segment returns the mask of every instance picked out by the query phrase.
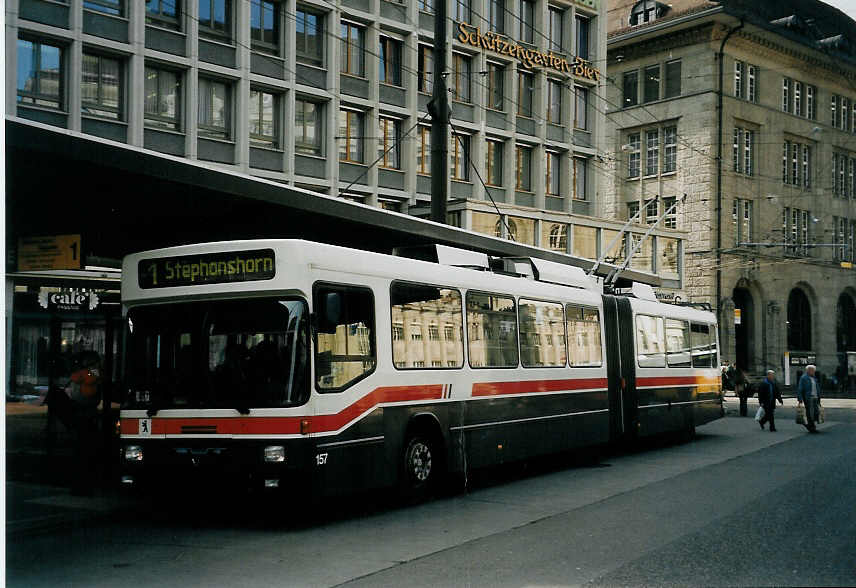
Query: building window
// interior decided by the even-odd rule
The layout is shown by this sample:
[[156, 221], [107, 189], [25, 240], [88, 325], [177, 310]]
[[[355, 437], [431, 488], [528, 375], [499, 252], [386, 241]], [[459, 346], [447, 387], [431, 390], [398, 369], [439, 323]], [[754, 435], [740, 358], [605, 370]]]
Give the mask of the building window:
[[677, 229], [677, 208], [675, 205], [676, 201], [676, 197], [665, 197], [663, 200], [663, 214], [664, 212], [663, 224], [664, 228], [671, 229]]
[[573, 158], [573, 184], [574, 188], [573, 195], [573, 199], [582, 201], [587, 200], [587, 159], [579, 158]]
[[664, 98], [671, 98], [681, 95], [681, 78], [682, 64], [681, 60], [676, 60], [665, 63], [665, 77]]
[[301, 63], [318, 66], [323, 66], [324, 26], [324, 15], [301, 8], [297, 8], [295, 17], [296, 25], [296, 60]]
[[455, 20], [459, 22], [470, 22], [471, 9], [470, 6], [470, 0], [455, 0]]
[[838, 127], [838, 115], [837, 117], [838, 109], [838, 101], [839, 97], [836, 95], [831, 95], [831, 102], [830, 106], [831, 110], [831, 125], [834, 129]]
[[564, 10], [553, 6], [548, 6], [548, 50], [558, 53], [562, 53], [563, 49], [563, 28]]
[[489, 22], [490, 31], [499, 34], [504, 34], [505, 8], [505, 0], [488, 0]]
[[578, 14], [575, 17], [575, 31], [576, 35], [575, 40], [576, 56], [583, 59], [588, 60], [589, 58], [590, 28], [590, 19]]
[[782, 91], [782, 98], [781, 107], [782, 111], [786, 112], [790, 112], [791, 105], [791, 97], [790, 99], [791, 91], [791, 78], [783, 78]]
[[677, 154], [677, 126], [671, 126], [663, 128], [663, 134], [664, 152], [662, 173], [668, 173], [675, 172], [677, 168], [676, 164]]
[[745, 64], [741, 61], [734, 61], [734, 96], [738, 98], [744, 98], [744, 70]]
[[733, 203], [732, 215], [732, 219], [735, 229], [735, 245], [741, 247], [752, 242], [753, 238], [752, 227], [752, 222], [753, 202], [745, 199], [735, 199]]
[[59, 47], [45, 42], [21, 39], [17, 40], [17, 103], [57, 109], [63, 108], [64, 69], [63, 64], [63, 50]]
[[802, 165], [803, 187], [808, 190], [811, 186], [811, 147], [808, 145], [802, 145]]
[[588, 130], [588, 100], [589, 92], [587, 88], [580, 86], [575, 86], [575, 99], [574, 122], [574, 127], [579, 129]]
[[379, 119], [379, 133], [378, 154], [379, 165], [384, 168], [397, 169], [401, 169], [401, 156], [400, 151], [401, 129], [401, 121], [397, 119], [381, 116]]
[[560, 186], [561, 182], [560, 170], [561, 154], [554, 152], [546, 151], [545, 156], [546, 178], [545, 191], [548, 196], [561, 197], [561, 190]]
[[279, 54], [280, 39], [280, 3], [267, 0], [253, 0], [250, 4], [251, 11], [250, 15], [251, 37], [252, 49], [273, 54]]
[[181, 101], [180, 74], [174, 71], [145, 67], [145, 126], [176, 131], [181, 129], [180, 121]]
[[199, 13], [198, 18], [200, 35], [211, 38], [228, 40], [231, 36], [231, 0], [199, 0]]
[[279, 96], [270, 92], [251, 88], [249, 106], [249, 122], [250, 144], [257, 147], [264, 147], [276, 149], [280, 147], [279, 138]]
[[518, 115], [531, 118], [532, 116], [532, 111], [534, 91], [534, 74], [523, 72], [518, 72]]
[[549, 249], [553, 251], [558, 251], [563, 253], [567, 252], [567, 241], [568, 225], [564, 224], [552, 223], [549, 226], [547, 244]]
[[735, 127], [733, 138], [733, 168], [736, 173], [741, 173], [750, 176], [754, 174], [753, 166], [754, 160], [754, 137], [755, 131], [737, 127]]
[[486, 140], [485, 168], [486, 172], [486, 184], [490, 186], [502, 186], [503, 162], [503, 142], [495, 140]]
[[813, 120], [816, 120], [816, 99], [817, 91], [815, 86], [810, 85], [806, 85], [806, 117]]
[[430, 175], [431, 171], [431, 148], [430, 144], [431, 128], [421, 125], [418, 127], [417, 146], [417, 174]]
[[379, 82], [396, 86], [402, 86], [402, 42], [398, 40], [387, 37], [380, 37], [380, 53]]
[[451, 138], [452, 142], [451, 156], [452, 160], [451, 165], [452, 179], [462, 181], [469, 181], [470, 136], [461, 134], [453, 133]]
[[632, 71], [623, 73], [623, 107], [628, 107], [638, 105], [638, 71]]
[[200, 77], [198, 92], [198, 131], [200, 136], [204, 137], [222, 139], [229, 139], [231, 134], [231, 106], [230, 87], [227, 83]]
[[364, 132], [365, 114], [360, 111], [341, 109], [339, 113], [339, 160], [351, 163], [364, 163]]
[[789, 141], [784, 141], [783, 146], [783, 166], [782, 173], [783, 183], [799, 187], [809, 188], [811, 183], [810, 181], [811, 163], [811, 151], [810, 146]]
[[496, 110], [500, 111], [504, 110], [504, 103], [503, 99], [504, 93], [503, 89], [504, 87], [505, 67], [499, 64], [488, 62], [488, 71], [487, 103], [487, 107]]
[[520, 0], [519, 29], [519, 39], [523, 42], [531, 44], [534, 43], [534, 24], [535, 4], [535, 0]]
[[93, 54], [83, 53], [82, 58], [81, 93], [81, 105], [83, 114], [118, 120], [122, 118], [121, 106], [122, 96], [122, 91], [121, 87], [122, 75], [121, 65], [118, 59]]
[[321, 156], [322, 154], [323, 121], [321, 104], [305, 100], [297, 99], [295, 103], [295, 149], [296, 153]]
[[418, 7], [419, 11], [423, 12], [432, 13], [434, 12], [434, 8], [433, 4], [434, 0], [418, 0]]
[[562, 84], [560, 81], [548, 78], [547, 83], [548, 102], [547, 121], [557, 125], [562, 125], [562, 118], [561, 114], [562, 108]]
[[520, 191], [532, 191], [531, 174], [532, 148], [527, 146], [518, 145], [516, 149], [516, 189]]
[[749, 64], [747, 67], [747, 94], [746, 99], [751, 102], [756, 103], [758, 99], [758, 90], [757, 86], [758, 82], [758, 70], [757, 66]]
[[84, 0], [83, 5], [84, 8], [90, 10], [104, 13], [116, 16], [124, 16], [124, 0]]
[[650, 225], [656, 223], [659, 217], [658, 199], [653, 198], [645, 201], [645, 209], [646, 223]]
[[643, 0], [636, 3], [631, 9], [630, 22], [631, 27], [651, 22], [663, 14], [663, 9], [655, 0]]
[[633, 133], [628, 136], [628, 178], [634, 178], [639, 177], [640, 173], [641, 153], [641, 133]]
[[660, 67], [658, 63], [657, 65], [649, 66], [645, 67], [644, 72], [644, 103], [655, 101], [660, 98]]
[[180, 30], [180, 8], [177, 0], [147, 0], [146, 5], [146, 24], [158, 26], [175, 30]]
[[431, 94], [433, 91], [433, 76], [434, 72], [433, 51], [429, 46], [420, 44], [418, 50], [418, 91]]
[[454, 100], [469, 103], [471, 100], [471, 94], [470, 87], [472, 58], [470, 56], [458, 53], [453, 53], [453, 83], [452, 88]]
[[657, 129], [646, 131], [646, 162], [645, 175], [648, 176], [656, 175], [658, 173], [659, 161], [659, 134]]
[[348, 22], [341, 22], [342, 45], [341, 66], [341, 72], [347, 74], [361, 77], [365, 77], [365, 28]]
[[640, 203], [637, 201], [633, 201], [628, 203], [627, 204], [627, 219], [630, 220], [636, 219], [637, 223], [639, 219], [637, 218], [640, 212]]

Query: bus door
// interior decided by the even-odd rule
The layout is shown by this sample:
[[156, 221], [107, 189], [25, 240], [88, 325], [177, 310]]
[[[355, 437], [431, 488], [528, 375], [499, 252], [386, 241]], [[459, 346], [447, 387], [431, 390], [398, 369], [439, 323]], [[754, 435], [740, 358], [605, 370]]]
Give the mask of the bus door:
[[627, 298], [604, 295], [604, 322], [606, 343], [608, 388], [610, 419], [610, 439], [614, 441], [636, 437], [638, 424], [638, 400], [636, 385], [634, 339], [632, 308]]

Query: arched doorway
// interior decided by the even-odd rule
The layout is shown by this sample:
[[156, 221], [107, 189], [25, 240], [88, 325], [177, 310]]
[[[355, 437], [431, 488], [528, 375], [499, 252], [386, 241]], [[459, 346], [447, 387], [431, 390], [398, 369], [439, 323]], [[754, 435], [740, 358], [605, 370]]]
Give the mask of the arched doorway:
[[846, 293], [842, 293], [839, 297], [837, 305], [836, 320], [837, 329], [836, 339], [838, 352], [843, 353], [849, 351], [856, 351], [856, 306], [851, 296]]
[[735, 310], [740, 310], [740, 323], [735, 325], [735, 364], [744, 371], [750, 370], [754, 364], [754, 351], [752, 347], [754, 339], [753, 333], [754, 319], [754, 301], [751, 293], [747, 288], [739, 287], [734, 289], [732, 294]]
[[798, 288], [795, 288], [791, 290], [788, 300], [787, 315], [787, 339], [788, 349], [792, 351], [808, 351], [812, 350], [811, 322], [811, 308], [809, 300], [804, 291]]

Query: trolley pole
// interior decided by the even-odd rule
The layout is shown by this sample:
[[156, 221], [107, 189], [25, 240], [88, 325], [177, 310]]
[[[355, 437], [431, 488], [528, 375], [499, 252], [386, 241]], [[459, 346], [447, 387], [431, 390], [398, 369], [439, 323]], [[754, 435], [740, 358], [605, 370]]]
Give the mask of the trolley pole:
[[431, 189], [431, 221], [446, 224], [448, 173], [449, 118], [450, 114], [447, 89], [445, 82], [447, 42], [447, 17], [449, 0], [439, 0], [435, 5], [435, 42], [433, 52], [434, 61], [433, 78], [433, 96], [427, 107], [432, 118], [431, 135], [431, 174], [432, 178]]

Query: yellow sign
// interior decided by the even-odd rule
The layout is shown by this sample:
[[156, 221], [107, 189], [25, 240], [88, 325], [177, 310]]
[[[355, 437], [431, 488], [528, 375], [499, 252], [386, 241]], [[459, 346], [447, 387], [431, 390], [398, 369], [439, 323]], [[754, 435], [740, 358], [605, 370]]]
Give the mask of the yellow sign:
[[34, 237], [21, 237], [18, 242], [18, 271], [56, 270], [67, 269], [81, 269], [81, 235], [61, 235]]
[[839, 263], [841, 267], [847, 269], [852, 269], [853, 265], [851, 262], [847, 262], [843, 261]]
[[458, 40], [469, 45], [490, 50], [499, 54], [513, 57], [523, 62], [525, 66], [531, 69], [540, 68], [547, 68], [596, 81], [600, 81], [600, 72], [589, 64], [589, 62], [579, 57], [570, 62], [566, 59], [551, 52], [545, 53], [535, 49], [529, 49], [521, 45], [514, 44], [505, 38], [490, 31], [482, 33], [479, 27], [474, 27], [466, 23], [458, 22], [459, 31]]
[[736, 325], [740, 325], [741, 323], [741, 316], [742, 312], [740, 308], [735, 308], [734, 311], [734, 324]]

